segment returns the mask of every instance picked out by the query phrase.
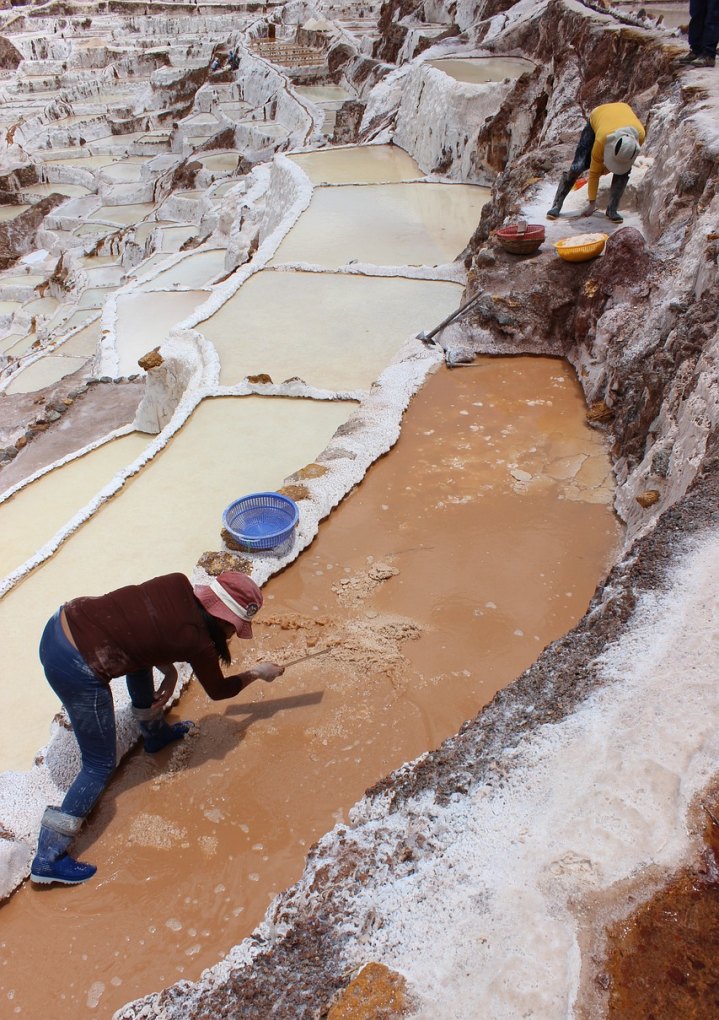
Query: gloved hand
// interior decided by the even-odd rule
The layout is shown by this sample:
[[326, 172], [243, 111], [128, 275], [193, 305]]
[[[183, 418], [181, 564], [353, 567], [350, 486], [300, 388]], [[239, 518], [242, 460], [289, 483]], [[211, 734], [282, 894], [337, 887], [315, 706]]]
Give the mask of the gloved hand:
[[596, 203], [595, 201], [590, 201], [581, 213], [580, 215], [583, 217], [587, 217], [593, 215], [595, 211]]
[[271, 682], [280, 676], [284, 673], [284, 667], [274, 663], [269, 662], [257, 664], [253, 669], [256, 678], [267, 682]]

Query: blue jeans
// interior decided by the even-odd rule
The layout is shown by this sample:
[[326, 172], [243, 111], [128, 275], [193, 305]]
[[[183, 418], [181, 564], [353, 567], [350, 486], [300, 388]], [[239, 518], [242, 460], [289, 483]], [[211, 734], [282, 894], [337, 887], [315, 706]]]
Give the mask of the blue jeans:
[[[68, 640], [62, 628], [59, 609], [46, 625], [40, 643], [39, 654], [48, 682], [65, 707], [81, 752], [82, 767], [66, 794], [60, 810], [77, 817], [86, 817], [107, 785], [116, 765], [116, 729], [112, 693], [108, 685], [95, 675], [80, 653]], [[127, 675], [127, 684], [132, 704], [139, 708], [151, 707], [154, 694], [152, 671], [148, 669]]]

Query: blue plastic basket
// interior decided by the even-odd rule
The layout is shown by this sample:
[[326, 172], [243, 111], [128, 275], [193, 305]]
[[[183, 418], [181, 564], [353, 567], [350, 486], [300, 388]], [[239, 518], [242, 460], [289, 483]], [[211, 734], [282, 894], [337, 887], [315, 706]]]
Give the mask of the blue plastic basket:
[[230, 535], [248, 551], [273, 549], [283, 544], [290, 538], [299, 519], [299, 508], [293, 500], [276, 492], [261, 492], [248, 495], [230, 504], [223, 513], [223, 523]]

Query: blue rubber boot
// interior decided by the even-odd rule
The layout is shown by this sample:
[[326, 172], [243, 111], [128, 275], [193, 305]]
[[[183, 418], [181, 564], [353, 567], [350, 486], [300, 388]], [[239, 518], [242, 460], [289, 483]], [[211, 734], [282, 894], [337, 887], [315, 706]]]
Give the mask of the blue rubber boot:
[[193, 725], [192, 721], [183, 721], [171, 725], [166, 722], [161, 708], [140, 709], [133, 706], [132, 711], [138, 722], [143, 739], [144, 750], [148, 753], [157, 753], [171, 743], [183, 738]]
[[82, 824], [84, 819], [66, 813], [57, 808], [48, 807], [43, 816], [38, 842], [37, 852], [31, 867], [31, 880], [37, 884], [47, 884], [56, 883], [72, 885], [80, 884], [91, 878], [96, 872], [96, 866], [75, 860], [67, 854], [67, 850]]

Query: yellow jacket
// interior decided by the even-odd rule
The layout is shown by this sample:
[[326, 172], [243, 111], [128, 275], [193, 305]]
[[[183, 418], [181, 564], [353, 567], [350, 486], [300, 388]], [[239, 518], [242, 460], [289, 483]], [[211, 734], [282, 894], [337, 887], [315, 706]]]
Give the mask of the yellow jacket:
[[591, 153], [591, 160], [588, 178], [588, 199], [592, 202], [596, 200], [600, 176], [610, 172], [604, 165], [604, 149], [607, 136], [620, 128], [633, 127], [637, 130], [640, 146], [645, 138], [645, 129], [629, 105], [624, 103], [610, 103], [598, 106], [591, 111], [589, 121], [595, 133], [595, 139]]

